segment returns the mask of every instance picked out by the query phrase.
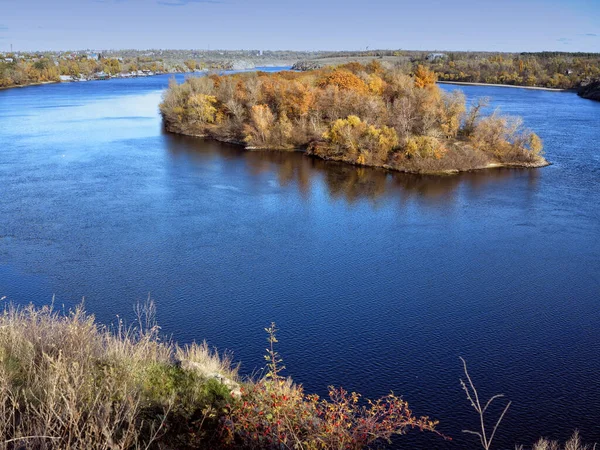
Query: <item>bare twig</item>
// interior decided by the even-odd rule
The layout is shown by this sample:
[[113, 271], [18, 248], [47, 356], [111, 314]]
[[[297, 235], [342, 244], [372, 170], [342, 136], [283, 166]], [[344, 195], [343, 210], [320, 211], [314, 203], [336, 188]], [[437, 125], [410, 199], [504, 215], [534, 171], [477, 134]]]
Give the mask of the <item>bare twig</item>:
[[475, 409], [479, 416], [480, 422], [480, 431], [463, 430], [464, 433], [472, 434], [478, 436], [482, 446], [485, 450], [489, 450], [491, 447], [493, 439], [499, 426], [512, 402], [508, 401], [501, 414], [496, 422], [490, 435], [487, 434], [485, 423], [485, 412], [494, 400], [504, 397], [504, 394], [498, 394], [491, 397], [486, 403], [484, 407], [481, 406], [478, 392], [468, 372], [466, 361], [461, 356], [460, 358], [463, 364], [463, 368], [467, 382], [466, 384], [461, 378], [460, 383], [472, 407]]

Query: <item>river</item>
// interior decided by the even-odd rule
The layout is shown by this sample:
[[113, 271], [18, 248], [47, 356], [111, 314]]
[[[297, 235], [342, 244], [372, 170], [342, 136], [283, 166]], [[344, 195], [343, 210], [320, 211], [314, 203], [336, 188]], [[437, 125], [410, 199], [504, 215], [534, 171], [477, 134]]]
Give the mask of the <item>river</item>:
[[245, 152], [231, 145], [163, 133], [157, 107], [169, 76], [145, 78], [40, 86], [0, 91], [0, 296], [16, 303], [55, 304], [68, 309], [82, 301], [101, 323], [133, 318], [133, 305], [151, 295], [158, 307], [158, 320], [164, 333], [183, 343], [206, 338], [211, 345], [232, 351], [243, 373], [260, 373], [266, 341], [263, 328], [274, 320], [281, 330], [279, 350], [289, 373], [309, 391], [325, 394], [327, 385], [340, 385], [374, 398], [392, 390], [407, 399], [415, 411], [440, 420], [439, 430], [455, 439], [451, 442], [416, 433], [399, 440], [418, 448], [476, 448], [476, 438], [460, 432], [478, 424], [460, 387], [461, 356], [467, 360], [473, 379], [484, 396], [503, 392], [513, 403], [496, 437], [498, 448], [514, 448], [514, 443], [531, 444], [540, 436], [565, 440], [577, 427], [586, 441], [600, 441], [600, 106], [569, 93], [461, 85], [469, 99], [487, 95], [501, 111], [522, 116], [526, 124], [543, 138], [550, 167], [532, 170], [498, 169], [445, 177], [414, 176], [315, 160], [298, 153]]

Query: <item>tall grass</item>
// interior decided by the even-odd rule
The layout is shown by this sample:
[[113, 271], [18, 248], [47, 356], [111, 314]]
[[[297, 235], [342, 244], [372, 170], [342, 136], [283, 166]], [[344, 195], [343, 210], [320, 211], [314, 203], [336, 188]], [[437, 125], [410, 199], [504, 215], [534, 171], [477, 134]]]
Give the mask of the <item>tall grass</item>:
[[[148, 448], [174, 430], [174, 419], [179, 416], [188, 418], [210, 409], [220, 401], [226, 401], [229, 391], [220, 384], [209, 381], [219, 374], [230, 381], [238, 378], [228, 358], [222, 358], [205, 344], [194, 344], [183, 348], [161, 338], [152, 317], [153, 305], [139, 310], [145, 321], [136, 327], [124, 327], [121, 321], [114, 330], [100, 325], [79, 306], [64, 316], [49, 306], [40, 308], [8, 306], [0, 317], [0, 448], [71, 449], [115, 449]], [[194, 369], [182, 369], [183, 362]]]

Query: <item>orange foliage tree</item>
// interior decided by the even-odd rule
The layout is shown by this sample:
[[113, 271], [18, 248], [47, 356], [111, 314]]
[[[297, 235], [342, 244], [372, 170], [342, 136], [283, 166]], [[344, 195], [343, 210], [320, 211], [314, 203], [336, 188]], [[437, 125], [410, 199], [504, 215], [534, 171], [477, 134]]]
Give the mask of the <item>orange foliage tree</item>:
[[347, 90], [351, 90], [363, 93], [368, 91], [368, 88], [365, 82], [356, 75], [351, 72], [346, 70], [337, 69], [325, 75], [319, 80], [318, 84], [320, 87], [335, 86], [341, 89]]

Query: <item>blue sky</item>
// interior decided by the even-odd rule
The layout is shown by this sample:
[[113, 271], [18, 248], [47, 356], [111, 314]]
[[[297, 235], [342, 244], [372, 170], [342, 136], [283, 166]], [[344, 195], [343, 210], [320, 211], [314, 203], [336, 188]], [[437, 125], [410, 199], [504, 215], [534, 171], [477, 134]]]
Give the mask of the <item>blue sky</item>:
[[410, 0], [303, 0], [295, 1], [273, 0], [0, 0], [0, 51], [9, 50], [11, 42], [16, 50], [40, 50], [146, 48], [344, 50], [372, 48], [436, 50], [536, 51], [542, 50], [589, 51], [600, 52], [600, 0]]

